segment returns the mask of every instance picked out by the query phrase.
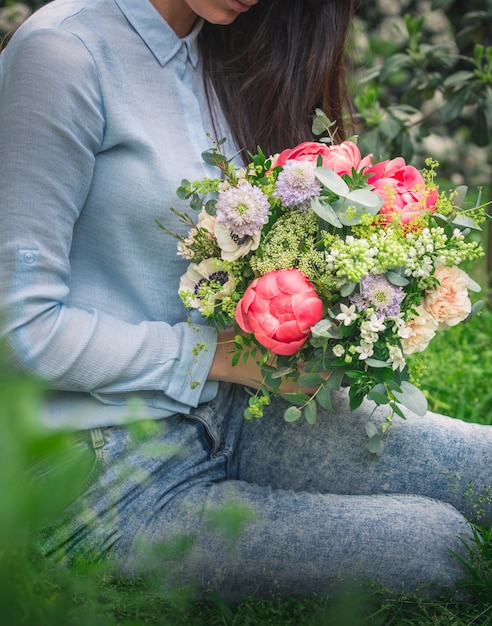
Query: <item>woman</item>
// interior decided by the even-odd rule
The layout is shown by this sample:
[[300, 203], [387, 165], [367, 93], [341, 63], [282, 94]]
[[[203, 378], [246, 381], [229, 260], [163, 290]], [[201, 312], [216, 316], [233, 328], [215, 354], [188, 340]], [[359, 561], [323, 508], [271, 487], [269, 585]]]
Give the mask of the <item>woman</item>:
[[[129, 572], [154, 571], [165, 581], [189, 582], [233, 600], [249, 593], [322, 594], [344, 579], [368, 578], [395, 589], [415, 590], [422, 583], [451, 588], [464, 571], [449, 550], [464, 554], [459, 535], [467, 535], [464, 495], [453, 486], [453, 476], [481, 491], [492, 484], [492, 429], [430, 414], [424, 418], [410, 415], [388, 432], [384, 456], [373, 459], [365, 450], [363, 425], [373, 406], [365, 405], [351, 415], [344, 393], [334, 396], [333, 411], [319, 418], [316, 426], [284, 423], [280, 401], [271, 405], [262, 419], [250, 424], [241, 417], [248, 397], [243, 387], [260, 377], [253, 360], [231, 368], [229, 349], [232, 332], [190, 325], [176, 290], [185, 268], [173, 244], [155, 225], [156, 217], [174, 232], [183, 228], [168, 208], [185, 209], [174, 193], [183, 177], [194, 180], [211, 173], [199, 155], [210, 146], [207, 134], [228, 137], [228, 152], [260, 145], [269, 154], [311, 138], [310, 115], [317, 105], [341, 126], [345, 97], [342, 51], [352, 9], [344, 0], [55, 0], [26, 21], [0, 56], [0, 105], [1, 304], [8, 364], [48, 380], [54, 389], [40, 418], [50, 428], [73, 428], [87, 435], [98, 458], [94, 481], [60, 526], [46, 534], [45, 552], [66, 559], [107, 557]], [[237, 520], [234, 542], [220, 529], [229, 518]], [[129, 424], [149, 424], [149, 436], [133, 437]], [[164, 548], [185, 546], [174, 562]], [[197, 341], [208, 347], [197, 356], [192, 353]], [[482, 522], [492, 523], [490, 502]]]

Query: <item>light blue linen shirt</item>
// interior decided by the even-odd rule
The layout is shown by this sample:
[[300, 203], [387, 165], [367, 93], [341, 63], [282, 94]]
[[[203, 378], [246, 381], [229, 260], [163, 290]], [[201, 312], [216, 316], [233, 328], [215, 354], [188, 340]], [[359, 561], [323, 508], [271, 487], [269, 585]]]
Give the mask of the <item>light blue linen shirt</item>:
[[[214, 398], [218, 383], [205, 381], [215, 352], [216, 332], [211, 327], [189, 325], [187, 313], [177, 293], [180, 278], [188, 264], [176, 254], [176, 241], [156, 226], [156, 217], [173, 231], [187, 232], [169, 209], [190, 210], [186, 203], [178, 200], [175, 192], [182, 178], [193, 180], [218, 173], [202, 162], [200, 153], [210, 147], [211, 120], [204, 93], [196, 40], [201, 23], [185, 38], [180, 40], [148, 0], [56, 0], [34, 14], [17, 32], [0, 56], [0, 268], [0, 299], [8, 363], [48, 380], [54, 389], [43, 418], [48, 425], [87, 428], [120, 423], [129, 417], [128, 400], [133, 398], [133, 418], [161, 418]], [[192, 351], [198, 342], [210, 346], [195, 356]]]

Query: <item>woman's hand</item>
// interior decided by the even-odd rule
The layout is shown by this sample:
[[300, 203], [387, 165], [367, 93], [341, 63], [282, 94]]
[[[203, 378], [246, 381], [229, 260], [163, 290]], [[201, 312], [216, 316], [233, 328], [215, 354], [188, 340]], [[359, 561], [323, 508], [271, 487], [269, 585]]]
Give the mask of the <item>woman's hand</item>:
[[241, 358], [236, 365], [232, 365], [232, 350], [236, 333], [231, 330], [222, 330], [218, 335], [216, 353], [208, 375], [208, 379], [235, 383], [250, 387], [257, 389], [261, 388], [261, 383], [263, 376], [260, 367], [253, 358], [249, 358], [246, 363]]
[[[219, 331], [216, 352], [208, 377], [209, 380], [215, 380], [236, 383], [256, 389], [260, 389], [263, 378], [261, 368], [253, 358], [249, 358], [246, 363], [241, 358], [236, 365], [232, 365], [232, 349], [235, 337], [237, 333], [231, 330]], [[293, 393], [301, 391], [310, 394], [315, 392], [315, 389], [309, 388], [302, 388], [294, 381], [284, 380], [280, 386], [281, 393]], [[269, 365], [275, 366], [275, 355], [272, 354], [272, 359]], [[319, 374], [328, 379], [329, 372]], [[303, 364], [300, 360], [298, 366], [302, 372], [302, 368]]]

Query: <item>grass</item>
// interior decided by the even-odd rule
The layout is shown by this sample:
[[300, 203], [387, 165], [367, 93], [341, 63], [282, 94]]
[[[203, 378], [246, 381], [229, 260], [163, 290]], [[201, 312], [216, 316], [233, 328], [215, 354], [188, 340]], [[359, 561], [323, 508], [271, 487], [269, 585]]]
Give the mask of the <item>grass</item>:
[[[492, 626], [492, 529], [475, 528], [475, 542], [470, 547], [467, 578], [462, 584], [469, 594], [467, 601], [459, 601], [451, 597], [430, 601], [404, 594], [391, 594], [370, 584], [354, 589], [346, 589], [329, 598], [314, 597], [303, 600], [273, 598], [267, 602], [250, 596], [238, 605], [229, 605], [212, 595], [200, 601], [195, 600], [187, 590], [163, 591], [157, 580], [117, 580], [100, 566], [81, 566], [70, 572], [39, 557], [34, 539], [37, 530], [57, 513], [72, 496], [73, 486], [84, 473], [78, 463], [66, 468], [63, 476], [52, 476], [43, 489], [28, 480], [23, 470], [33, 455], [48, 459], [63, 452], [66, 441], [63, 436], [49, 437], [36, 426], [35, 416], [41, 392], [35, 382], [6, 377], [0, 389], [0, 495], [0, 615], [5, 626], [59, 626], [128, 626], [150, 624], [169, 626], [245, 626], [249, 625], [294, 626], [402, 626], [411, 624], [441, 626]], [[433, 409], [470, 421], [492, 424], [492, 312], [484, 310], [469, 323], [439, 334], [425, 353], [412, 359], [411, 366]]]

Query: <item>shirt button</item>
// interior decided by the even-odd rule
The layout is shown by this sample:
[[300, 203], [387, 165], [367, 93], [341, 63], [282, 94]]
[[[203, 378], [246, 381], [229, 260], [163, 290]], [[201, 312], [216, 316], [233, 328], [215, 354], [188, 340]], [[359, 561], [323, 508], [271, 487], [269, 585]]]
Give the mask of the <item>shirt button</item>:
[[24, 259], [25, 263], [30, 264], [32, 264], [34, 261], [34, 257], [32, 253], [28, 252], [27, 251], [24, 255]]

